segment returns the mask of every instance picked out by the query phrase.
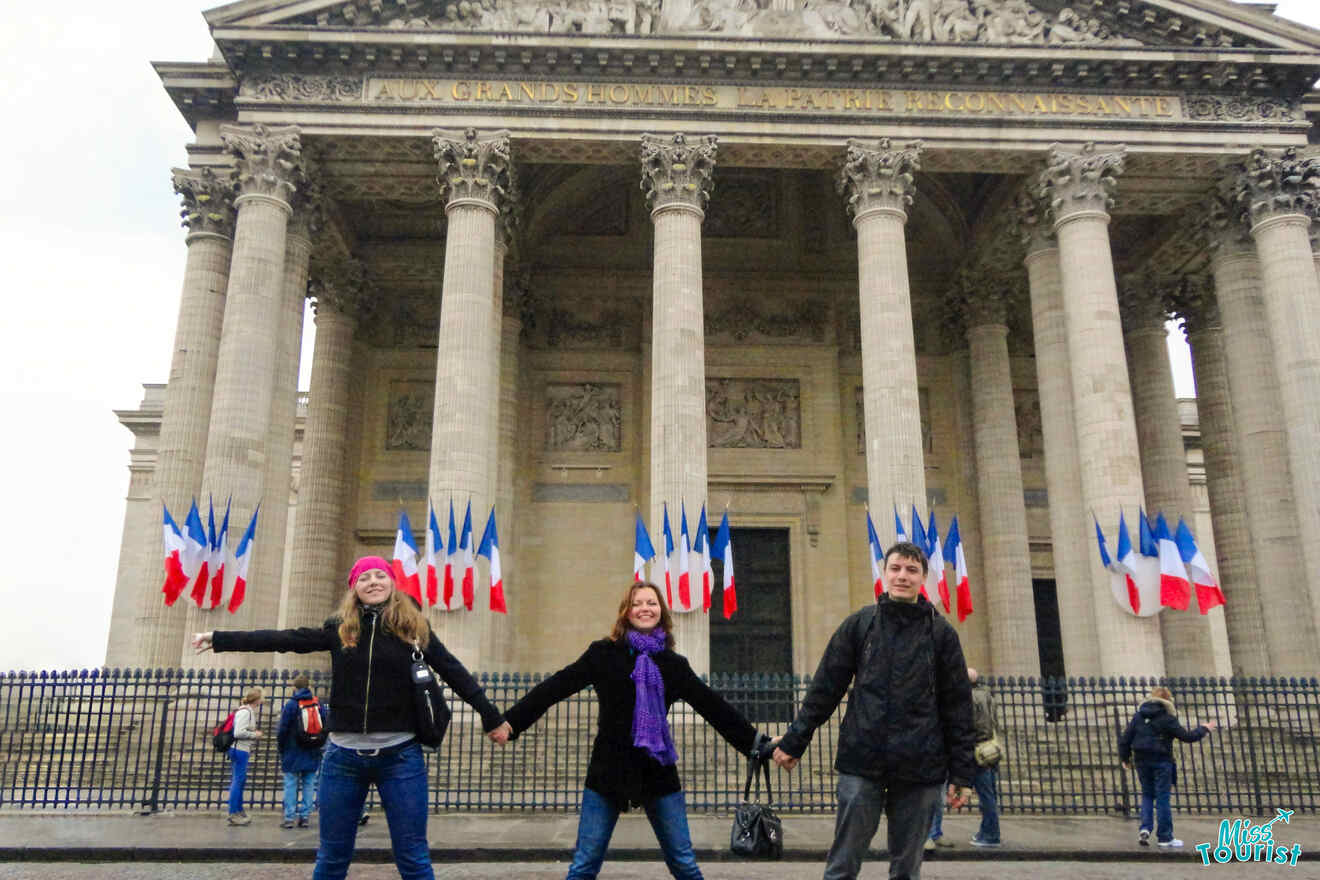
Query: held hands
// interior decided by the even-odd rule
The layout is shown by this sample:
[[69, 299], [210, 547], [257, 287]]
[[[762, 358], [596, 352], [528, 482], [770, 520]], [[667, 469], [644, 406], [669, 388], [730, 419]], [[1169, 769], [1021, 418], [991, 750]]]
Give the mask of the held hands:
[[1122, 764], [1123, 768], [1127, 770], [1132, 770], [1132, 765], [1131, 761], [1123, 761]]
[[510, 723], [506, 721], [500, 725], [487, 733], [488, 738], [493, 742], [501, 746], [506, 745], [513, 731]]
[[1201, 724], [1208, 730], [1213, 731], [1217, 728], [1216, 722], [1212, 721], [1206, 721]]
[[203, 653], [212, 649], [212, 642], [213, 632], [198, 632], [193, 635], [191, 642], [196, 654]]
[[792, 771], [798, 764], [800, 759], [789, 755], [781, 749], [776, 747], [773, 752], [772, 759], [777, 766], [787, 771]]
[[950, 809], [957, 809], [966, 805], [970, 802], [972, 791], [969, 787], [959, 787], [950, 783], [947, 790], [947, 803]]

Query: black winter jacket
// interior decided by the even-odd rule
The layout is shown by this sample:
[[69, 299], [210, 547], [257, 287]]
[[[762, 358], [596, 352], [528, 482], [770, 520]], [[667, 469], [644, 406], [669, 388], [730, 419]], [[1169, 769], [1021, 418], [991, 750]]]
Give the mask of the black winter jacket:
[[[604, 639], [592, 642], [582, 656], [536, 686], [505, 713], [516, 737], [530, 727], [555, 703], [591, 685], [599, 702], [598, 731], [594, 742], [584, 785], [626, 810], [630, 804], [642, 805], [681, 789], [676, 766], [663, 766], [644, 750], [633, 745], [632, 727], [637, 688], [631, 677], [637, 656], [627, 642]], [[694, 673], [685, 657], [666, 649], [652, 656], [664, 683], [666, 709], [680, 698], [689, 704], [735, 748], [746, 755], [753, 748], [757, 733], [739, 712]]]
[[1138, 762], [1165, 759], [1172, 760], [1172, 738], [1191, 743], [1199, 741], [1210, 732], [1208, 728], [1199, 725], [1192, 731], [1185, 730], [1179, 723], [1172, 703], [1161, 699], [1152, 699], [1143, 703], [1136, 712], [1119, 740], [1119, 757], [1124, 763], [1134, 757]]
[[[330, 731], [349, 733], [400, 732], [416, 730], [410, 671], [412, 646], [388, 631], [378, 613], [362, 611], [361, 637], [356, 647], [344, 650], [338, 635], [339, 618], [331, 618], [320, 628], [307, 627], [287, 630], [214, 631], [211, 645], [216, 653], [228, 651], [310, 653], [320, 651], [331, 651]], [[499, 726], [504, 720], [475, 679], [433, 634], [423, 653], [428, 663], [460, 698], [471, 705], [480, 714], [485, 732]]]
[[831, 716], [852, 682], [853, 688], [840, 732], [835, 768], [838, 772], [865, 777], [881, 784], [893, 782], [970, 785], [976, 772], [971, 691], [958, 634], [923, 596], [914, 603], [895, 602], [885, 593], [876, 603], [849, 616], [834, 633], [814, 675], [800, 711], [779, 745], [790, 756], [801, 757], [815, 730]]

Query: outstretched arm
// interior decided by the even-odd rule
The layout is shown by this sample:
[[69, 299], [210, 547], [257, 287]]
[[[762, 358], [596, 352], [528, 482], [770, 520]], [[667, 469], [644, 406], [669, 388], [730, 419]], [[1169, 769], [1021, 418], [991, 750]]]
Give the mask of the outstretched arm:
[[338, 646], [337, 632], [329, 627], [314, 628], [306, 627], [286, 630], [223, 631], [194, 633], [192, 644], [196, 653], [212, 650], [218, 653], [227, 651], [246, 652], [281, 652], [304, 653], [332, 650]]
[[593, 652], [598, 648], [593, 644], [575, 661], [552, 675], [537, 685], [513, 706], [506, 709], [506, 717], [512, 729], [510, 739], [514, 739], [531, 726], [554, 704], [593, 683], [594, 675]]
[[854, 631], [857, 621], [857, 617], [849, 617], [834, 633], [817, 668], [797, 716], [782, 739], [775, 755], [776, 762], [789, 770], [796, 761], [805, 751], [816, 729], [830, 717], [838, 706], [854, 676], [857, 668], [856, 635]]
[[698, 677], [685, 659], [680, 657], [681, 664], [676, 695], [695, 709], [722, 737], [743, 754], [750, 754], [756, 742], [756, 730], [735, 707]]
[[[494, 734], [504, 722], [504, 718], [486, 696], [484, 690], [463, 664], [446, 649], [433, 632], [424, 653], [427, 662], [451, 688], [457, 696], [476, 710], [482, 719], [483, 730]], [[498, 737], [491, 737], [498, 742], [502, 742]]]

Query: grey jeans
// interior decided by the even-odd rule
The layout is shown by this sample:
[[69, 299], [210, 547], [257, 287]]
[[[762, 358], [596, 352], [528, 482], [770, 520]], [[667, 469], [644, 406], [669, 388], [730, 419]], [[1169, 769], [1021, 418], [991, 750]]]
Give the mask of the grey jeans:
[[890, 864], [889, 880], [919, 880], [925, 839], [929, 832], [932, 808], [941, 795], [941, 785], [898, 783], [882, 785], [859, 776], [840, 774], [837, 787], [838, 804], [834, 839], [827, 857], [824, 880], [857, 880], [864, 857], [876, 832], [882, 814], [887, 817]]

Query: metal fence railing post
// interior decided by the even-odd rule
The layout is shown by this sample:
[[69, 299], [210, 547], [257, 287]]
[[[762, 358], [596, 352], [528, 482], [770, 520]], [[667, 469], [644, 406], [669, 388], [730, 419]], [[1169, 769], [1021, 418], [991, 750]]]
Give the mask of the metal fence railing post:
[[164, 765], [170, 708], [172, 700], [167, 691], [165, 696], [157, 700], [159, 707], [159, 722], [157, 732], [157, 744], [151, 786], [151, 792], [141, 811], [142, 814], [151, 814], [159, 811], [159, 799]]

